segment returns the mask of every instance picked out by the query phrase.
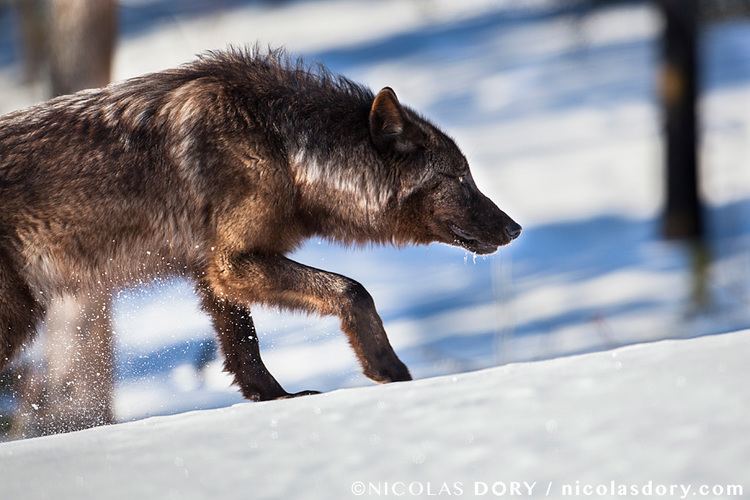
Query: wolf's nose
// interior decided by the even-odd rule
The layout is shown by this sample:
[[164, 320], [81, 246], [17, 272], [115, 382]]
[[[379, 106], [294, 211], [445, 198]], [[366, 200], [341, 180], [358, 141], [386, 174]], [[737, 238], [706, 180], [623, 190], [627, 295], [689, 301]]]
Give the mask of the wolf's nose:
[[521, 234], [522, 228], [520, 225], [514, 222], [512, 222], [505, 226], [504, 230], [507, 236], [512, 240], [517, 238]]

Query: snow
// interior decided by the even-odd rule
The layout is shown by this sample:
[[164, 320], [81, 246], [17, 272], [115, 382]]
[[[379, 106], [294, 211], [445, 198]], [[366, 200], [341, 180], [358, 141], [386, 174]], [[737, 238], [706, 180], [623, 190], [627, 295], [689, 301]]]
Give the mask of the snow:
[[[532, 497], [544, 497], [548, 488], [559, 499], [564, 484], [578, 484], [677, 485], [696, 488], [700, 485], [740, 485], [749, 488], [746, 466], [750, 457], [748, 409], [750, 394], [746, 386], [750, 330], [725, 335], [636, 345], [609, 351], [537, 362], [513, 364], [469, 373], [373, 387], [339, 390], [317, 396], [263, 403], [245, 403], [226, 408], [153, 418], [74, 433], [0, 444], [0, 482], [3, 486], [3, 498], [33, 500], [167, 498], [194, 499], [300, 498], [309, 499], [353, 498], [352, 484], [414, 483], [437, 490], [443, 482], [460, 483], [468, 493], [478, 484], [521, 482], [535, 483]], [[372, 490], [366, 498], [379, 498]]]
[[[450, 247], [345, 249], [313, 239], [292, 257], [301, 262], [349, 276], [363, 283], [374, 297], [394, 347], [417, 378], [457, 373], [513, 362], [546, 359], [659, 339], [693, 337], [750, 327], [750, 171], [745, 167], [750, 153], [750, 21], [740, 20], [706, 27], [702, 46], [706, 94], [702, 100], [704, 187], [714, 260], [707, 273], [707, 304], [695, 304], [691, 299], [694, 282], [691, 248], [661, 240], [659, 216], [663, 201], [660, 119], [656, 91], [660, 16], [649, 6], [612, 6], [587, 14], [562, 8], [558, 1], [330, 0], [288, 2], [280, 6], [236, 0], [222, 0], [225, 10], [208, 1], [130, 0], [123, 2], [122, 35], [115, 62], [116, 80], [186, 62], [204, 49], [251, 43], [279, 45], [376, 88], [390, 84], [403, 100], [436, 121], [462, 145], [481, 189], [525, 227], [521, 238], [495, 256], [478, 259]], [[187, 282], [175, 280], [121, 292], [116, 303], [117, 361], [116, 412], [119, 420], [223, 406], [242, 401], [217, 359], [198, 371], [196, 359], [213, 346], [209, 324]], [[334, 319], [320, 319], [256, 308], [254, 314], [268, 368], [288, 391], [368, 385]], [[20, 107], [42, 98], [42, 90], [22, 87], [6, 57], [7, 34], [0, 28], [0, 112]]]

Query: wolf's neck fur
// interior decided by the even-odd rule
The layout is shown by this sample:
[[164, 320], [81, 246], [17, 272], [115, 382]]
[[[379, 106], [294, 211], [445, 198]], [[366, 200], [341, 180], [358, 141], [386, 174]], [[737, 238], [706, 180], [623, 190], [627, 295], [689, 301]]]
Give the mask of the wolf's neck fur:
[[326, 157], [317, 153], [301, 148], [290, 154], [290, 165], [294, 179], [304, 204], [302, 209], [316, 214], [322, 226], [315, 229], [322, 235], [346, 243], [379, 242], [383, 235], [382, 226], [386, 225], [385, 215], [390, 202], [395, 195], [395, 180], [389, 175], [379, 176], [378, 171], [380, 164], [377, 159], [370, 158], [367, 150], [363, 146], [360, 150], [346, 151]]

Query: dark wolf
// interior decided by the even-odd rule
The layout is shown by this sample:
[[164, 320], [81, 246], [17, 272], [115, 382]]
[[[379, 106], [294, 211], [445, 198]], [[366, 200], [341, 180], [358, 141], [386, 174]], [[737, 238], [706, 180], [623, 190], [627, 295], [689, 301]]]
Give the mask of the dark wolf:
[[398, 245], [443, 242], [481, 254], [492, 253], [519, 235], [522, 228], [477, 189], [466, 160], [453, 140], [410, 108], [402, 105], [389, 87], [375, 94], [369, 89], [325, 70], [290, 61], [281, 51], [231, 50], [207, 54], [189, 65], [58, 98], [0, 119], [0, 368], [31, 338], [51, 298], [59, 294], [114, 289], [129, 283], [179, 274], [193, 278], [204, 308], [211, 317], [225, 357], [225, 366], [247, 399], [265, 400], [313, 393], [287, 394], [262, 363], [249, 305], [257, 303], [338, 317], [366, 376], [379, 383], [410, 380], [410, 373], [392, 349], [370, 294], [356, 280], [296, 263], [284, 256], [315, 235], [346, 244], [391, 243]]

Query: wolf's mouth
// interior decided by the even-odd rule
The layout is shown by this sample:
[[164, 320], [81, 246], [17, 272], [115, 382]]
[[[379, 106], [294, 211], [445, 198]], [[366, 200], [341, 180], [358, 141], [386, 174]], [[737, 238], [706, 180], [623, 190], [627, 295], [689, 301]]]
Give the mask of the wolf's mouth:
[[459, 227], [451, 223], [449, 227], [455, 242], [460, 246], [474, 253], [482, 255], [492, 253], [496, 251], [499, 245], [483, 241], [477, 237], [465, 231]]

